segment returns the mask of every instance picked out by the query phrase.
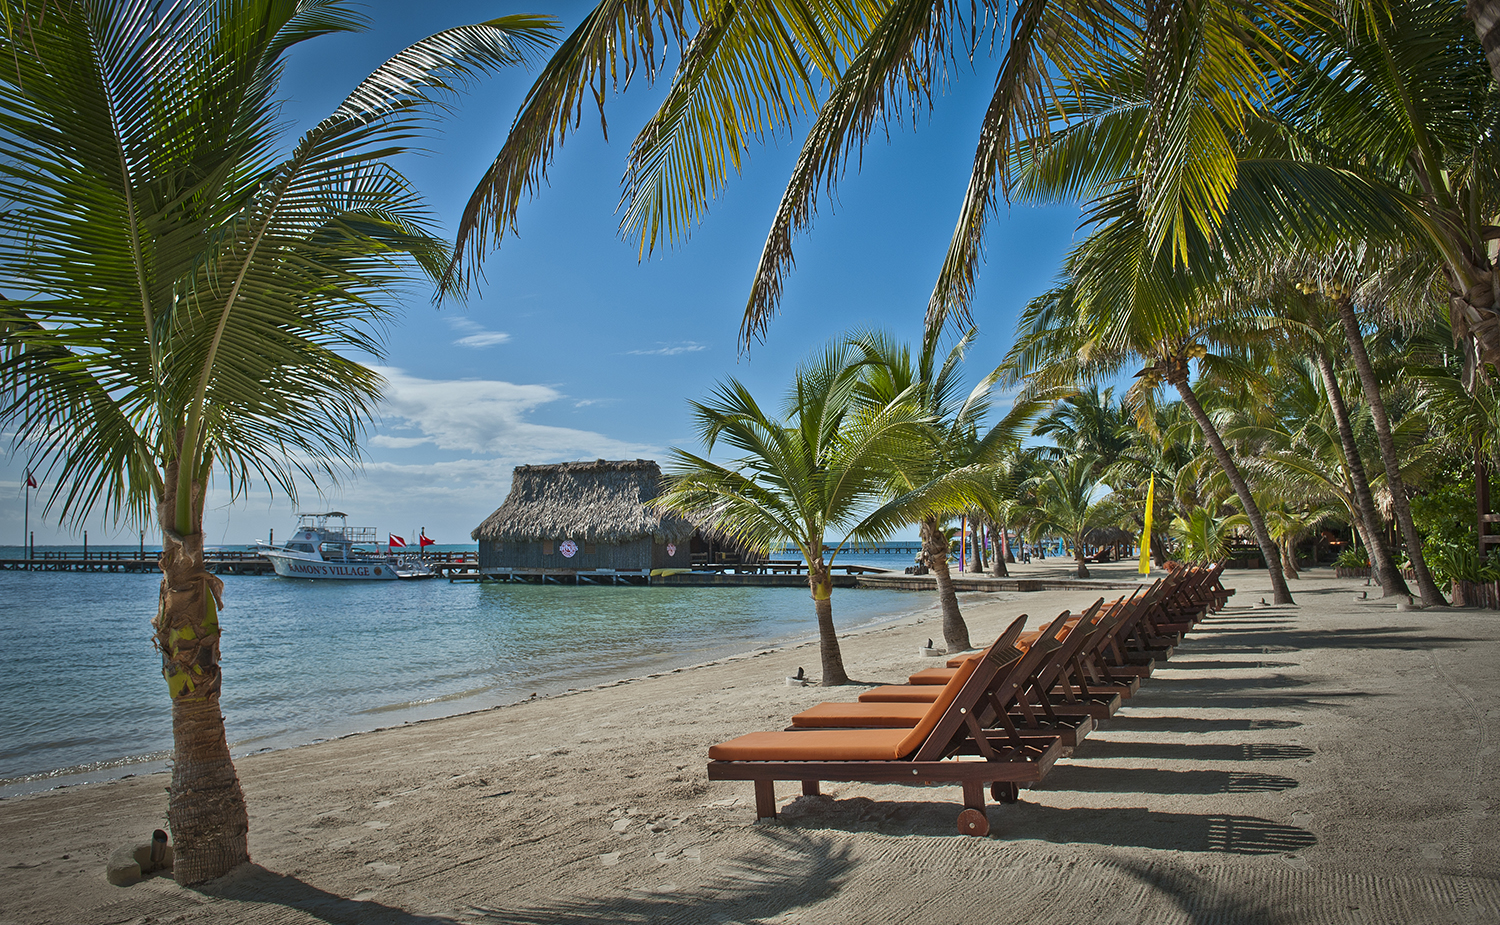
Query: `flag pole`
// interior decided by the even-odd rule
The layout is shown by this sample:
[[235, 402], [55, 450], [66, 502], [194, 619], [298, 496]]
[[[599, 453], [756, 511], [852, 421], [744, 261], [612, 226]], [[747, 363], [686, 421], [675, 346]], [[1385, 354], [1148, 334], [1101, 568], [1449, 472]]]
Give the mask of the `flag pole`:
[[25, 510], [23, 532], [23, 549], [27, 549], [27, 558], [30, 559], [30, 551], [27, 539], [29, 532], [29, 501], [30, 493], [34, 481], [32, 477], [29, 468], [26, 471], [26, 479], [24, 488], [25, 492]]

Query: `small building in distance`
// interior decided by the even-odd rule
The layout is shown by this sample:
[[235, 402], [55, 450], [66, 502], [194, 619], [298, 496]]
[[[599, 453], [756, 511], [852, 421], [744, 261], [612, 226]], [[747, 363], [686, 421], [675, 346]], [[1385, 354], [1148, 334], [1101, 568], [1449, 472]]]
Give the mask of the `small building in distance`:
[[511, 491], [502, 505], [470, 534], [478, 543], [479, 575], [506, 580], [636, 582], [648, 581], [652, 569], [690, 567], [695, 526], [677, 515], [656, 513], [647, 505], [659, 492], [662, 471], [654, 460], [604, 460], [515, 467]]

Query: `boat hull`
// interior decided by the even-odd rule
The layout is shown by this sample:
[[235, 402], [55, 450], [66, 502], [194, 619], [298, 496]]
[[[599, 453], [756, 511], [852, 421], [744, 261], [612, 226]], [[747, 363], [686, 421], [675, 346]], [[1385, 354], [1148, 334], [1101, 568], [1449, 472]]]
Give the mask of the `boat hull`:
[[271, 562], [276, 574], [282, 577], [325, 580], [389, 581], [403, 578], [395, 564], [385, 560], [364, 562], [358, 561], [334, 562], [308, 560], [262, 552]]

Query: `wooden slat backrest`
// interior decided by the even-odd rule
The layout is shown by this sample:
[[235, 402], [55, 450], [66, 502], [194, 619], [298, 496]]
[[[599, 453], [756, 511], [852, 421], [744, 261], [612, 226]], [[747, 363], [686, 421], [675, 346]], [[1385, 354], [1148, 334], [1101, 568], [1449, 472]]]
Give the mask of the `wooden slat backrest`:
[[1070, 611], [1064, 611], [1045, 628], [1040, 636], [1023, 654], [1013, 648], [1019, 658], [985, 677], [982, 685], [975, 684], [979, 671], [971, 678], [960, 699], [971, 693], [967, 688], [973, 686], [973, 700], [964, 702], [967, 713], [961, 712], [959, 700], [938, 723], [915, 755], [915, 760], [939, 760], [952, 752], [970, 733], [966, 718], [970, 719], [980, 701], [991, 702], [996, 698], [1013, 699], [1025, 680], [1038, 664], [1061, 646], [1062, 642], [1057, 638], [1071, 617]]
[[1024, 628], [1027, 617], [1023, 615], [1015, 620], [1000, 637], [980, 656], [980, 665], [968, 679], [913, 755], [913, 760], [939, 760], [949, 752], [948, 744], [966, 733], [965, 718], [972, 715], [986, 692], [998, 683], [1002, 683], [1024, 663], [1029, 652], [1024, 653], [1013, 644]]

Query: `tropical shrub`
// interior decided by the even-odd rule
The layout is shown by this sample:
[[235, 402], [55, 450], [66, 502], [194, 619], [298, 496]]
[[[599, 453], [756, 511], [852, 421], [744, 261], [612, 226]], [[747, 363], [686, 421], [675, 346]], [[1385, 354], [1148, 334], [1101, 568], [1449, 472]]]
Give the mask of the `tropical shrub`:
[[1371, 567], [1367, 549], [1363, 546], [1358, 547], [1352, 546], [1343, 550], [1335, 560], [1334, 565], [1338, 568], [1363, 569]]

